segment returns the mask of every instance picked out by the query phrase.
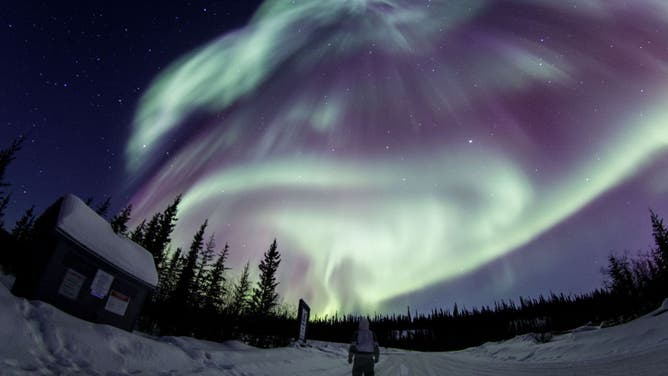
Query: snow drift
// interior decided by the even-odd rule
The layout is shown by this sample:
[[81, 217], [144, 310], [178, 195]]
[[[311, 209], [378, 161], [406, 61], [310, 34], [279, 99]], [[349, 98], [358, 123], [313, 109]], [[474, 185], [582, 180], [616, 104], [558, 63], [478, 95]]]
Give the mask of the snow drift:
[[[139, 333], [130, 333], [110, 326], [95, 324], [80, 320], [42, 302], [30, 301], [13, 296], [5, 286], [13, 281], [2, 275], [0, 290], [0, 357], [0, 375], [11, 375], [146, 375], [350, 375], [350, 367], [346, 361], [347, 345], [312, 341], [308, 345], [268, 350], [254, 348], [239, 342], [214, 343], [185, 337], [153, 337]], [[377, 374], [382, 375], [599, 375], [662, 375], [668, 368], [668, 313], [656, 315], [651, 314], [627, 324], [609, 328], [588, 330], [557, 336], [547, 343], [536, 343], [532, 336], [519, 336], [511, 340], [450, 353], [427, 353], [382, 349], [381, 360], [376, 367]]]

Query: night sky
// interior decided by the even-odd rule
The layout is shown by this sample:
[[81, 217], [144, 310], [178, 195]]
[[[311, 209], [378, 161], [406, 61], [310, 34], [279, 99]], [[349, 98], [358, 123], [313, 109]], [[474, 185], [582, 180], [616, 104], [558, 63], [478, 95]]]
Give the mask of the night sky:
[[230, 2], [68, 4], [19, 2], [0, 7], [3, 87], [0, 91], [0, 139], [5, 145], [20, 134], [26, 137], [26, 146], [8, 172], [14, 196], [8, 222], [34, 203], [39, 211], [68, 191], [84, 197], [112, 195], [115, 211], [130, 201], [135, 207], [133, 224], [165, 207], [179, 192], [184, 194], [173, 244], [183, 247], [206, 217], [220, 244], [230, 242], [233, 273], [248, 260], [255, 264], [275, 236], [283, 256], [279, 292], [289, 302], [304, 296], [317, 313], [364, 311], [386, 312], [460, 305], [490, 304], [495, 300], [551, 292], [578, 293], [602, 286], [604, 261], [609, 252], [647, 250], [650, 245], [649, 207], [668, 217], [668, 3], [662, 0], [623, 1], [619, 0], [478, 0], [460, 1], [388, 0], [294, 1]]

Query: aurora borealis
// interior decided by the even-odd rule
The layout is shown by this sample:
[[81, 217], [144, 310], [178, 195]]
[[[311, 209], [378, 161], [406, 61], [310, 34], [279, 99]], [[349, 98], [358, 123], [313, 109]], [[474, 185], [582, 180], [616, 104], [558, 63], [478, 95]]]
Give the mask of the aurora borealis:
[[[175, 61], [156, 77], [139, 102], [125, 152], [127, 185], [136, 188], [132, 200], [136, 221], [164, 208], [179, 192], [184, 194], [174, 241], [185, 245], [204, 218], [219, 240], [231, 243], [233, 268], [258, 259], [275, 236], [283, 256], [279, 292], [290, 302], [304, 296], [317, 313], [384, 310], [399, 297], [417, 306], [430, 304], [417, 293], [474, 274], [516, 253], [530, 254], [539, 248], [552, 249], [566, 259], [573, 254], [559, 247], [574, 247], [591, 232], [583, 226], [569, 241], [548, 236], [558, 227], [574, 223], [598, 226], [606, 215], [623, 215], [616, 190], [633, 185], [633, 202], [642, 211], [652, 204], [668, 203], [668, 40], [668, 5], [664, 0], [496, 1], [487, 0], [451, 1], [381, 0], [299, 1], [266, 1], [247, 26], [216, 38]], [[594, 243], [591, 259], [628, 246], [643, 248], [645, 243], [615, 244], [612, 236]], [[534, 243], [545, 235], [551, 243]], [[545, 265], [525, 265], [528, 271]], [[608, 234], [621, 230], [605, 227]], [[646, 238], [634, 233], [633, 240]]]

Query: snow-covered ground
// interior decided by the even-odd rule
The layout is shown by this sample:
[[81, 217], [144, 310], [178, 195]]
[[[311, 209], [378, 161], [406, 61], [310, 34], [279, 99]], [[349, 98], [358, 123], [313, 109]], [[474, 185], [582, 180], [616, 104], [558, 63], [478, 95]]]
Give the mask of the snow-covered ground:
[[[181, 337], [152, 337], [136, 333], [130, 333], [105, 325], [92, 324], [70, 316], [44, 303], [15, 298], [4, 285], [0, 287], [0, 375], [192, 375], [347, 375], [351, 373], [346, 357], [347, 345], [310, 341], [310, 345], [268, 350], [257, 349], [234, 341], [221, 344]], [[377, 375], [622, 375], [668, 375], [668, 313], [655, 316], [647, 316], [624, 325], [605, 329], [585, 330], [555, 337], [550, 343], [538, 344], [529, 335], [498, 343], [492, 343], [458, 352], [428, 353], [383, 349], [375, 371]], [[3, 276], [3, 284], [12, 283]]]

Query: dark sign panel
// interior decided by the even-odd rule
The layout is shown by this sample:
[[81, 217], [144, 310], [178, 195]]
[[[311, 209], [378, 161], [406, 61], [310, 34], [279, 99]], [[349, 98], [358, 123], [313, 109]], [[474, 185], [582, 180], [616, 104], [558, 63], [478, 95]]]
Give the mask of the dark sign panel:
[[298, 340], [302, 341], [306, 341], [306, 334], [308, 322], [310, 314], [310, 307], [305, 303], [303, 299], [299, 299], [298, 318], [298, 323], [299, 327]]

